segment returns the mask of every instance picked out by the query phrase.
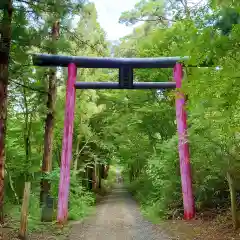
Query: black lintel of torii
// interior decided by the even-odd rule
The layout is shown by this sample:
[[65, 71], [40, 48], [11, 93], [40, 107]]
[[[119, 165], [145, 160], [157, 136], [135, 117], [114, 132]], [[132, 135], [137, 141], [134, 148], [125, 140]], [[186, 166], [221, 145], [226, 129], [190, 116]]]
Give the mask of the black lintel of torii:
[[35, 66], [58, 67], [68, 67], [69, 63], [73, 63], [79, 68], [106, 68], [119, 69], [119, 82], [76, 82], [75, 85], [76, 89], [168, 89], [166, 88], [172, 89], [176, 88], [176, 82], [134, 82], [133, 69], [146, 68], [172, 68], [178, 63], [183, 63], [189, 60], [190, 58], [186, 56], [184, 57], [169, 57], [147, 58], [119, 58], [97, 57], [70, 56], [57, 55], [40, 54], [32, 54], [33, 63]]

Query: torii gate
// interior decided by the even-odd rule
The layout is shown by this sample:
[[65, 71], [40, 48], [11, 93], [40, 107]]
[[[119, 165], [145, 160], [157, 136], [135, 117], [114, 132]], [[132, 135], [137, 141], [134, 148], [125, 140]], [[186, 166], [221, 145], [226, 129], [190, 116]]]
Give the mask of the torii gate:
[[[183, 73], [183, 67], [180, 62], [188, 60], [190, 57], [173, 57], [151, 58], [115, 58], [75, 57], [54, 55], [36, 54], [33, 57], [33, 63], [37, 66], [55, 67], [59, 66], [64, 67], [68, 67], [68, 76], [66, 92], [66, 99], [64, 125], [64, 133], [62, 143], [61, 166], [58, 203], [58, 210], [57, 219], [59, 223], [63, 223], [67, 221], [68, 215], [68, 201], [70, 181], [70, 164], [72, 156], [72, 143], [75, 102], [75, 90], [78, 89], [167, 89], [180, 89], [182, 85]], [[179, 141], [178, 147], [179, 151], [181, 177], [184, 213], [184, 217], [187, 221], [195, 217], [195, 207], [192, 189], [192, 184], [191, 169], [189, 155], [189, 148], [187, 138], [187, 120], [185, 108], [185, 101], [184, 96], [179, 90], [176, 99], [176, 116]], [[84, 68], [112, 68], [119, 69], [119, 82], [76, 82], [77, 72], [77, 67]], [[133, 82], [133, 69], [137, 68], [173, 68], [173, 75], [176, 82]]]

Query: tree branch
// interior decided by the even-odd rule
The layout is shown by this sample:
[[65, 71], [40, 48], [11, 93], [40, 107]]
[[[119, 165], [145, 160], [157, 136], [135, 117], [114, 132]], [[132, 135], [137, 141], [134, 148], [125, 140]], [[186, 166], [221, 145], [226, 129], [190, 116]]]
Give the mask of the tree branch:
[[44, 94], [48, 94], [48, 92], [35, 88], [28, 86], [25, 85], [13, 80], [10, 80], [10, 82], [12, 82], [17, 85], [28, 89], [34, 91]]
[[95, 44], [93, 45], [88, 42], [88, 41], [80, 39], [75, 32], [70, 31], [67, 27], [60, 27], [65, 30], [69, 33], [75, 38], [83, 45], [89, 46], [92, 50], [97, 52], [100, 56], [103, 56], [103, 54], [96, 49], [96, 45], [98, 44]]

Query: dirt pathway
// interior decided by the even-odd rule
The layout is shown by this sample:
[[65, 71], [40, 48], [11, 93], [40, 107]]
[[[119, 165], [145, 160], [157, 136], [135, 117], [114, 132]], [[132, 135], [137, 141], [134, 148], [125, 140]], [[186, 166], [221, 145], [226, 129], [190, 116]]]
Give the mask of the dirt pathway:
[[138, 206], [128, 193], [119, 185], [118, 185], [108, 197], [102, 202], [97, 206], [96, 214], [90, 217], [82, 223], [74, 224], [68, 239], [71, 240], [167, 240], [172, 238], [167, 236], [152, 224], [142, 218]]

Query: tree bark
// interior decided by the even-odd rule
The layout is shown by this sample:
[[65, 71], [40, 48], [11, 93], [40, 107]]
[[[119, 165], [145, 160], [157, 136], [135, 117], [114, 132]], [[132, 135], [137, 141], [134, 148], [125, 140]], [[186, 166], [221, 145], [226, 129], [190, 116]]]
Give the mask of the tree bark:
[[236, 189], [234, 185], [234, 181], [230, 173], [228, 171], [227, 174], [227, 179], [229, 186], [230, 195], [231, 199], [231, 208], [232, 216], [233, 226], [235, 230], [239, 227], [239, 222], [237, 214], [237, 204], [236, 193]]
[[[27, 93], [25, 88], [23, 88], [24, 108], [25, 125], [24, 130], [24, 134], [25, 152], [25, 157], [26, 165], [28, 166], [30, 165], [31, 155], [31, 135], [32, 117], [31, 113], [32, 114], [29, 110], [27, 97]], [[29, 181], [29, 174], [26, 174], [25, 177], [25, 181]]]
[[12, 6], [12, 0], [5, 0], [5, 4], [3, 10], [2, 24], [0, 26], [0, 221], [3, 222], [3, 210], [4, 188], [4, 173], [5, 151], [5, 139], [6, 131], [7, 109], [7, 91], [9, 74], [8, 73], [9, 63], [9, 59], [11, 40], [11, 27], [13, 7]]
[[95, 192], [97, 188], [97, 163], [95, 159], [94, 162], [93, 166], [92, 179], [92, 188]]
[[104, 178], [105, 180], [108, 176], [108, 174], [110, 166], [109, 165], [105, 165], [104, 168]]
[[101, 172], [102, 166], [100, 163], [98, 166], [98, 188], [101, 189], [102, 173]]
[[76, 179], [78, 172], [79, 174], [78, 169], [79, 162], [78, 164], [79, 157], [82, 152], [87, 145], [91, 138], [91, 136], [85, 143], [81, 149], [79, 149], [80, 147], [81, 140], [82, 139], [78, 138], [76, 151], [75, 154], [75, 160], [73, 164], [73, 177]]
[[79, 147], [80, 147], [80, 138], [78, 138], [76, 151], [75, 154], [75, 160], [73, 164], [73, 176], [76, 180], [77, 175], [78, 165]]
[[[49, 78], [48, 92], [47, 107], [48, 112], [47, 115], [45, 122], [44, 148], [44, 152], [42, 166], [42, 171], [43, 173], [47, 173], [51, 172], [52, 168], [52, 156], [53, 140], [53, 136], [54, 122], [55, 116], [56, 94], [56, 89], [57, 91], [56, 82], [56, 74], [57, 70], [55, 69], [50, 69]], [[50, 189], [50, 185], [49, 181], [43, 179], [41, 182], [41, 187], [40, 200], [41, 204], [42, 204], [49, 193]], [[54, 46], [54, 42], [58, 40], [59, 36], [59, 22], [57, 21], [53, 23], [52, 30], [52, 35], [53, 47], [51, 53], [52, 54], [56, 54], [56, 49]]]
[[27, 228], [28, 212], [30, 199], [30, 195], [31, 183], [29, 182], [25, 182], [24, 191], [22, 206], [21, 211], [21, 219], [20, 223], [19, 238], [24, 240], [27, 239]]

